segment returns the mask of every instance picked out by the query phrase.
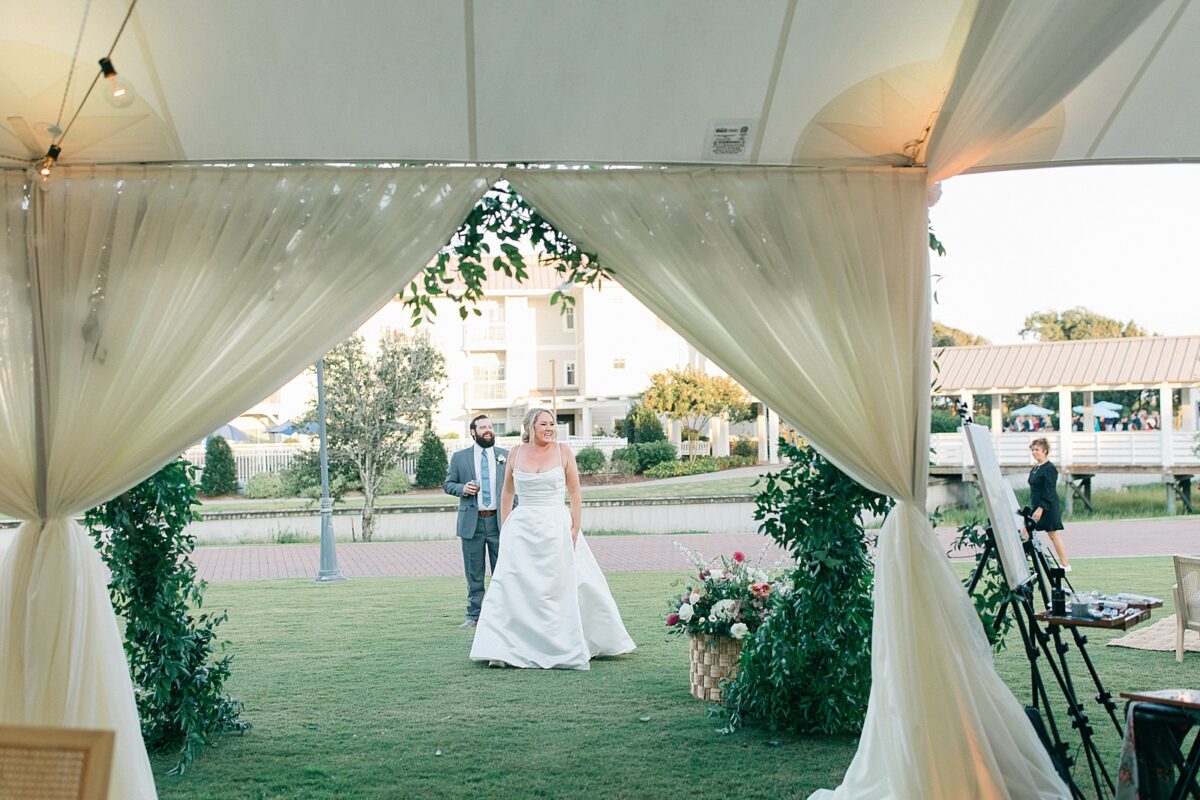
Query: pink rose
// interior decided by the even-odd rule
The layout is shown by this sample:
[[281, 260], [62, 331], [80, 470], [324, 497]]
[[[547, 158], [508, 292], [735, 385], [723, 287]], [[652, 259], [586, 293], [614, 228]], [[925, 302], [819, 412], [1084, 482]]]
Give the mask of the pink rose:
[[666, 626], [674, 626], [680, 623], [680, 616], [676, 613], [670, 613], [666, 618]]
[[745, 554], [740, 551], [734, 551], [732, 555], [734, 561], [740, 563], [745, 561]]
[[771, 593], [771, 585], [766, 582], [758, 582], [750, 586], [750, 590], [755, 596], [765, 598]]

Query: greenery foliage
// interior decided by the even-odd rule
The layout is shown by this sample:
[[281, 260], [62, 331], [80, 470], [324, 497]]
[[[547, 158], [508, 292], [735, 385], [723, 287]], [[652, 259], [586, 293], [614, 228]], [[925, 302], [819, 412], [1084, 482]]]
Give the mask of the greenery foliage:
[[237, 481], [236, 464], [231, 448], [226, 440], [220, 436], [211, 436], [206, 440], [205, 455], [205, 463], [200, 484], [200, 492], [206, 496], [214, 496], [236, 494], [238, 488]]
[[625, 419], [621, 421], [620, 435], [624, 437], [628, 444], [665, 441], [667, 437], [660, 420], [654, 412], [641, 403], [634, 403]]
[[443, 442], [431, 429], [424, 434], [419, 452], [415, 474], [415, 483], [418, 488], [435, 488], [443, 486], [448, 470], [448, 458]]
[[1132, 321], [1124, 322], [1101, 315], [1079, 305], [1061, 312], [1051, 310], [1031, 314], [1026, 317], [1020, 335], [1024, 337], [1031, 336], [1040, 341], [1054, 341], [1105, 338], [1138, 337], [1150, 335], [1147, 330]]
[[758, 441], [754, 438], [740, 438], [733, 442], [730, 448], [731, 455], [752, 458], [757, 461], [758, 453]]
[[659, 463], [647, 469], [644, 474], [648, 477], [657, 478], [664, 478], [707, 473], [737, 467], [752, 466], [757, 463], [757, 457], [733, 456], [717, 457], [705, 456], [687, 461], [673, 460]]
[[[321, 490], [320, 465], [319, 450], [313, 449], [297, 453], [286, 468], [279, 473], [284, 496], [291, 497], [319, 498]], [[328, 466], [330, 482], [330, 495], [333, 503], [341, 502], [345, 491], [361, 491], [361, 484], [357, 467], [344, 453], [331, 451], [328, 454]]]
[[[475, 205], [461, 226], [435, 259], [402, 295], [402, 301], [411, 311], [413, 326], [436, 317], [433, 298], [445, 297], [457, 305], [460, 316], [465, 319], [470, 312], [480, 313], [475, 306], [483, 294], [484, 283], [489, 272], [501, 272], [522, 282], [528, 275], [520, 246], [532, 247], [539, 255], [539, 263], [551, 266], [562, 276], [564, 284], [599, 287], [605, 274], [595, 254], [580, 251], [571, 240], [552, 226], [504, 181], [488, 191]], [[552, 305], [562, 301], [564, 309], [575, 302], [568, 292], [556, 291], [550, 297]], [[498, 252], [493, 252], [493, 244], [498, 244]]]
[[745, 390], [730, 377], [710, 375], [690, 365], [680, 369], [667, 369], [650, 375], [651, 384], [644, 393], [644, 405], [652, 411], [665, 414], [673, 420], [680, 421], [689, 429], [689, 440], [692, 444], [691, 453], [695, 453], [696, 433], [707, 426], [713, 418], [736, 414], [740, 415], [750, 401]]
[[146, 745], [153, 751], [174, 751], [174, 773], [184, 772], [203, 747], [213, 744], [220, 733], [245, 730], [250, 725], [240, 719], [242, 704], [224, 695], [232, 656], [222, 653], [226, 643], [217, 641], [217, 627], [227, 619], [227, 614], [202, 611], [206, 584], [198, 579], [191, 558], [195, 537], [186, 532], [186, 526], [196, 518], [195, 467], [180, 458], [117, 498], [88, 511], [83, 518], [111, 574], [109, 592], [115, 611], [124, 621], [125, 647]]
[[627, 447], [614, 450], [612, 457], [614, 461], [619, 460], [626, 461], [633, 465], [637, 473], [641, 473], [658, 464], [669, 461], [673, 461], [676, 457], [676, 449], [674, 445], [665, 441], [654, 441], [656, 442], [636, 443]]
[[264, 472], [250, 476], [247, 480], [244, 493], [247, 498], [256, 499], [267, 499], [284, 497], [284, 487], [282, 478], [278, 472]]
[[404, 494], [410, 491], [412, 485], [408, 475], [402, 467], [393, 467], [385, 472], [380, 482], [378, 490], [380, 495], [397, 495]]
[[[374, 530], [375, 500], [385, 473], [396, 466], [407, 451], [414, 433], [428, 427], [430, 411], [439, 401], [445, 376], [443, 357], [426, 336], [405, 337], [388, 333], [382, 336], [374, 357], [368, 357], [362, 337], [353, 336], [329, 351], [324, 358], [326, 425], [329, 453], [354, 464], [363, 494], [361, 534], [364, 542], [371, 541]], [[315, 402], [302, 422], [315, 420]]]
[[934, 348], [954, 346], [964, 346], [987, 345], [991, 342], [984, 337], [935, 321], [932, 321], [932, 344]]
[[[1010, 598], [1011, 593], [1000, 569], [998, 557], [993, 557], [989, 562], [976, 586], [971, 598], [976, 609], [988, 640], [996, 653], [1005, 647], [1005, 637], [1013, 624], [1013, 614], [1007, 614], [1000, 620], [999, 613], [1001, 605]], [[984, 526], [975, 519], [958, 527], [958, 536], [951, 545], [955, 549], [967, 548], [978, 551], [975, 568], [979, 568], [987, 538]], [[964, 586], [968, 586], [972, 578], [969, 574], [964, 580]]]
[[606, 459], [603, 451], [595, 447], [584, 447], [576, 455], [576, 462], [578, 469], [581, 474], [594, 474], [600, 471], [605, 465]]
[[883, 515], [892, 505], [891, 499], [864, 488], [810, 448], [780, 440], [780, 455], [789, 462], [781, 471], [764, 476], [755, 509], [761, 530], [794, 556], [799, 566], [791, 575], [791, 589], [774, 595], [770, 613], [757, 635], [744, 645], [738, 678], [728, 686], [729, 730], [753, 718], [775, 726], [822, 734], [859, 730], [865, 715], [871, 676], [870, 654], [873, 568], [867, 551], [870, 543], [861, 521], [863, 514]]

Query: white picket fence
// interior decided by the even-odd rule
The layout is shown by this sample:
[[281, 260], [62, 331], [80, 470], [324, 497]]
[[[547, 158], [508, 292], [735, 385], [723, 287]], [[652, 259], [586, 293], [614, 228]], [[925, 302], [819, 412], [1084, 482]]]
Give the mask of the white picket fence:
[[[267, 472], [278, 472], [288, 467], [297, 455], [316, 446], [315, 441], [311, 444], [295, 443], [261, 444], [230, 443], [236, 466], [238, 480], [244, 483], [252, 475]], [[586, 447], [596, 447], [605, 452], [606, 457], [611, 457], [612, 450], [626, 446], [626, 439], [618, 437], [564, 437], [564, 441], [576, 452]], [[197, 445], [186, 450], [183, 457], [203, 471], [205, 458], [205, 446]], [[457, 438], [448, 438], [442, 440], [448, 456], [472, 443], [471, 439]], [[401, 458], [400, 465], [410, 477], [415, 476], [417, 456], [414, 451]], [[498, 446], [510, 449], [521, 442], [519, 437], [501, 437], [496, 440]]]

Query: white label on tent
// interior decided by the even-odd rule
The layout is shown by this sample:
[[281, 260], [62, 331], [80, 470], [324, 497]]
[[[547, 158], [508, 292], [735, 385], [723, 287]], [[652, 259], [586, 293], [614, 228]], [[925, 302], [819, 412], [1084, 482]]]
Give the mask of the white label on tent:
[[749, 160], [757, 126], [757, 119], [711, 119], [709, 123], [703, 151], [702, 159], [706, 161], [713, 160], [721, 161], [744, 162]]

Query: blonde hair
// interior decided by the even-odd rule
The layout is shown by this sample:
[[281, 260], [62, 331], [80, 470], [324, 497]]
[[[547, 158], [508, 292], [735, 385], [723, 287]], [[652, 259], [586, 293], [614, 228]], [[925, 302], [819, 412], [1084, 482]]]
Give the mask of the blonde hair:
[[544, 408], [532, 408], [526, 414], [523, 419], [521, 441], [526, 444], [531, 443], [533, 427], [536, 423], [539, 416], [544, 413], [545, 414], [553, 416], [549, 410]]
[[1047, 439], [1038, 437], [1034, 439], [1030, 444], [1030, 448], [1036, 447], [1040, 446], [1047, 455], [1047, 457], [1050, 453], [1050, 446]]

